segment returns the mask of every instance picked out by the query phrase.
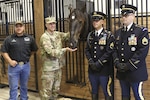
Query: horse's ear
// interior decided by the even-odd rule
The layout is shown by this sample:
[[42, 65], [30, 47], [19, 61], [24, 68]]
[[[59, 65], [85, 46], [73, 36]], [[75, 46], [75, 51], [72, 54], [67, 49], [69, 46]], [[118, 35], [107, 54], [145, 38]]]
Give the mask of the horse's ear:
[[84, 3], [84, 5], [82, 9], [81, 10], [82, 12], [86, 12], [86, 3]]
[[70, 10], [70, 14], [73, 10], [72, 5], [70, 4], [69, 3], [68, 9]]

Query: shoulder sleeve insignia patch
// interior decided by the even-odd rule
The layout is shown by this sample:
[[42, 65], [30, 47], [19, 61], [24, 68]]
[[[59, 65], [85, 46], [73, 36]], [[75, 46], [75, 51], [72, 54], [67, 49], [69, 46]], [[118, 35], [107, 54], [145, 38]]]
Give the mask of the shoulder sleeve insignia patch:
[[147, 31], [147, 28], [143, 28], [142, 31]]
[[142, 40], [142, 44], [145, 45], [149, 44], [148, 43], [148, 40], [145, 36]]

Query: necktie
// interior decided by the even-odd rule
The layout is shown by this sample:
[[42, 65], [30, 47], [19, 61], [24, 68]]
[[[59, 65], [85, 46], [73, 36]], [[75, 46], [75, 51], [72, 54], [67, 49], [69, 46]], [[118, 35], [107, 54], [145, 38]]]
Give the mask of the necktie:
[[98, 36], [98, 32], [95, 32], [95, 36]]
[[126, 25], [126, 33], [128, 31], [128, 27]]
[[127, 32], [128, 31], [128, 27], [126, 26], [124, 26], [123, 29], [124, 32]]

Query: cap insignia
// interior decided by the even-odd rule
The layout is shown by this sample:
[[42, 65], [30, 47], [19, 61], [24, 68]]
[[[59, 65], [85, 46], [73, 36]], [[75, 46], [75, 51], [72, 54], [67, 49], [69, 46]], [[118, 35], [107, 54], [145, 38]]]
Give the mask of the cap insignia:
[[98, 13], [94, 12], [94, 16], [95, 15]]
[[122, 8], [125, 8], [125, 5], [122, 5]]

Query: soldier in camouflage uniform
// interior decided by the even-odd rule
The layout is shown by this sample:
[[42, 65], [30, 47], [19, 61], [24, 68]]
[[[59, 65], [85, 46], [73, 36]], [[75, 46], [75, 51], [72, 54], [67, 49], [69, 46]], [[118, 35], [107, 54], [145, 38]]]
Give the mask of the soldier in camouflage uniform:
[[68, 47], [64, 48], [62, 48], [62, 41], [65, 40], [69, 39], [70, 35], [68, 31], [68, 33], [66, 33], [55, 31], [56, 27], [56, 24], [55, 17], [48, 17], [46, 18], [45, 19], [47, 31], [46, 29], [45, 33], [41, 36], [40, 40], [40, 44], [42, 59], [43, 61], [42, 74], [41, 78], [42, 82], [42, 88], [40, 92], [41, 96], [41, 100], [56, 100], [58, 93], [60, 89], [60, 85], [61, 81], [62, 71], [61, 69], [63, 65], [61, 62], [61, 59], [66, 51], [68, 51], [72, 52], [78, 50], [76, 49], [72, 49]]

